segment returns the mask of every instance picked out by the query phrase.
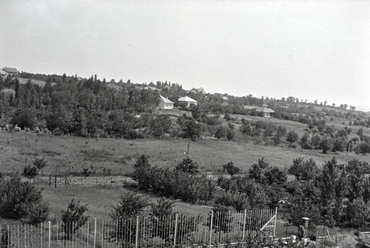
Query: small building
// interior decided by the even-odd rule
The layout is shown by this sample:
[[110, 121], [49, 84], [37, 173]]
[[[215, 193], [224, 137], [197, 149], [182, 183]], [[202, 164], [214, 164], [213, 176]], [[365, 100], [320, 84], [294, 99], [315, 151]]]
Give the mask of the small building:
[[244, 109], [250, 111], [254, 111], [259, 115], [263, 117], [271, 117], [271, 114], [275, 113], [275, 111], [265, 106], [261, 107], [255, 106], [250, 106], [246, 105], [245, 107], [244, 105]]
[[183, 97], [182, 97], [177, 100], [180, 102], [186, 102], [187, 104], [186, 108], [187, 107], [190, 107], [191, 104], [197, 105], [198, 103], [197, 101], [187, 96]]
[[170, 100], [166, 98], [161, 95], [160, 96], [160, 101], [161, 99], [159, 106], [160, 109], [173, 109], [174, 105], [174, 104], [175, 103]]
[[264, 117], [271, 117], [271, 114], [275, 113], [275, 111], [267, 107], [260, 107], [256, 109], [256, 112], [260, 114]]
[[18, 74], [18, 70], [15, 68], [4, 67], [2, 70], [6, 72], [7, 74], [12, 75], [14, 76]]

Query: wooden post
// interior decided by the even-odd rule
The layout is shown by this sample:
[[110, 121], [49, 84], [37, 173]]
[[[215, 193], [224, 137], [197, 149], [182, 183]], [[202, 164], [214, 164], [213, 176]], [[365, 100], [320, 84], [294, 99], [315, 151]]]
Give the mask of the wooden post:
[[246, 217], [247, 211], [245, 208], [244, 212], [243, 225], [242, 240], [243, 242], [245, 238], [245, 233], [246, 221]]
[[174, 243], [173, 247], [175, 248], [176, 246], [177, 232], [177, 230], [178, 226], [177, 228], [178, 222], [178, 213], [176, 213], [175, 218], [175, 222], [174, 237]]
[[139, 229], [139, 216], [136, 216], [136, 229], [135, 244], [135, 248], [138, 248]]
[[276, 206], [275, 210], [275, 214], [274, 225], [273, 233], [273, 237], [276, 237], [276, 232], [277, 218], [277, 213], [278, 209]]
[[211, 213], [210, 228], [209, 244], [209, 248], [211, 248], [212, 244], [212, 233], [213, 223], [214, 213], [212, 209]]
[[51, 221], [48, 221], [48, 248], [51, 248]]
[[94, 237], [93, 244], [93, 248], [96, 248], [96, 244], [97, 230], [97, 222], [95, 217], [94, 222]]
[[55, 175], [55, 178], [54, 183], [56, 189], [57, 186], [57, 175]]

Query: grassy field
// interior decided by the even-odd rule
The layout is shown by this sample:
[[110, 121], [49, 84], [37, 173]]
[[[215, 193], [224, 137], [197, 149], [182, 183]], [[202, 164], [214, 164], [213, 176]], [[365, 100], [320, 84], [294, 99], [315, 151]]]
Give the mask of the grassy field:
[[[50, 164], [44, 169], [42, 173], [57, 173], [61, 172], [80, 173], [83, 168], [89, 168], [101, 174], [110, 172], [112, 174], [126, 174], [132, 171], [132, 165], [141, 154], [150, 155], [149, 159], [152, 165], [171, 167], [186, 157], [188, 141], [183, 139], [155, 140], [92, 139], [68, 136], [54, 136], [50, 134], [20, 133], [9, 133], [1, 130], [0, 135], [0, 168], [2, 173], [21, 172], [25, 166], [32, 163], [34, 159], [44, 157]], [[200, 165], [201, 173], [211, 172], [216, 173], [220, 171], [223, 164], [233, 160], [235, 165], [241, 167], [242, 172], [247, 172], [253, 163], [264, 156], [272, 166], [284, 169], [290, 168], [293, 159], [298, 157], [313, 158], [319, 166], [334, 156], [342, 163], [354, 158], [370, 163], [370, 156], [358, 155], [353, 152], [349, 153], [336, 153], [322, 154], [320, 150], [304, 150], [300, 148], [288, 148], [287, 143], [280, 146], [271, 146], [257, 145], [252, 142], [243, 142], [210, 140], [208, 141], [190, 142], [189, 156]]]
[[[88, 168], [100, 174], [124, 175], [130, 173], [137, 158], [143, 154], [149, 155], [150, 164], [162, 167], [172, 167], [185, 158], [188, 146], [188, 140], [183, 139], [151, 140], [97, 139], [68, 136], [55, 136], [50, 134], [20, 133], [0, 131], [0, 172], [4, 174], [11, 173], [21, 173], [26, 165], [30, 165], [37, 158], [45, 158], [49, 165], [43, 169], [42, 174], [65, 173], [77, 174], [82, 172], [83, 168]], [[299, 148], [289, 148], [286, 143], [279, 146], [272, 146], [258, 145], [252, 140], [240, 138], [235, 141], [206, 140], [195, 142], [190, 142], [189, 151], [189, 156], [200, 165], [201, 173], [211, 172], [215, 174], [222, 173], [222, 165], [230, 161], [242, 169], [242, 173], [246, 173], [257, 160], [263, 157], [272, 165], [285, 170], [289, 168], [294, 158], [301, 157], [306, 159], [313, 158], [319, 167], [334, 156], [342, 163], [355, 158], [370, 163], [370, 156], [357, 155], [353, 153], [331, 153], [324, 155], [318, 150], [303, 150]], [[46, 182], [36, 178], [36, 183], [42, 190], [44, 197], [51, 205], [52, 210], [51, 217], [59, 219], [61, 210], [66, 208], [69, 201], [73, 198], [79, 199], [83, 203], [89, 205], [89, 215], [98, 218], [108, 218], [113, 205], [118, 203], [120, 195], [127, 190], [121, 186], [101, 186], [72, 185], [55, 188], [48, 186]], [[208, 211], [208, 209], [199, 205], [193, 205], [177, 201], [175, 205], [175, 211], [193, 213], [201, 211]], [[286, 126], [288, 130], [297, 130], [301, 134], [305, 128], [303, 124], [295, 122], [278, 120], [271, 118], [262, 120]], [[159, 198], [145, 194], [152, 202]], [[369, 129], [364, 129], [365, 134], [369, 133]]]

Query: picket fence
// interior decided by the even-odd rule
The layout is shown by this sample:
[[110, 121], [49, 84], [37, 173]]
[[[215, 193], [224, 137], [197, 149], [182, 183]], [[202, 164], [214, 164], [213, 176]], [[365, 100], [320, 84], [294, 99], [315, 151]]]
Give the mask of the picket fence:
[[259, 230], [263, 230], [268, 236], [275, 236], [277, 209], [266, 209], [264, 210], [247, 210], [240, 212], [212, 212], [207, 213], [190, 215], [181, 214], [177, 213], [172, 215], [161, 217], [156, 217], [152, 215], [144, 215], [128, 218], [115, 220], [109, 219], [89, 219], [84, 225], [77, 229], [76, 223], [72, 223], [65, 225], [61, 222], [47, 222], [36, 225], [20, 224], [0, 224], [0, 248], [8, 248], [12, 247], [25, 248], [50, 248], [54, 247], [73, 248], [87, 247], [92, 248], [96, 248], [103, 247], [110, 248], [169, 247], [187, 247], [219, 245], [223, 244], [243, 241], [248, 235]]

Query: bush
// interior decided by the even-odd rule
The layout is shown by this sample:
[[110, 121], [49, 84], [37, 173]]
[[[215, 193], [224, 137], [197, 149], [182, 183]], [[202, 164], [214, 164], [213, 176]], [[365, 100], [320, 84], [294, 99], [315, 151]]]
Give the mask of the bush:
[[189, 158], [185, 158], [177, 165], [175, 169], [178, 171], [180, 171], [191, 174], [193, 175], [198, 173], [199, 172], [199, 168], [198, 164]]
[[29, 165], [25, 167], [22, 174], [24, 175], [22, 176], [24, 176], [31, 179], [38, 175], [38, 169], [36, 167]]
[[73, 198], [68, 206], [66, 211], [62, 211], [62, 226], [64, 231], [68, 238], [73, 234], [82, 226], [86, 223], [89, 217], [90, 216], [84, 215], [87, 210], [87, 205], [80, 205], [80, 201], [76, 202]]
[[149, 168], [140, 168], [136, 169], [134, 173], [138, 182], [138, 187], [143, 190], [149, 191], [163, 195], [163, 196], [179, 198], [185, 201], [189, 202], [194, 203], [200, 200], [210, 200], [213, 196], [215, 189], [213, 182], [209, 180], [204, 176], [200, 177], [193, 176], [192, 174], [186, 173], [180, 170], [173, 171], [167, 168], [147, 167]]
[[14, 176], [9, 180], [5, 180], [0, 182], [0, 216], [4, 218], [15, 219], [29, 219], [31, 223], [39, 223], [45, 220], [50, 210], [47, 203], [43, 201], [41, 193], [37, 188], [28, 182], [22, 182], [20, 176]]
[[361, 142], [360, 144], [356, 146], [355, 150], [356, 154], [362, 153], [360, 154], [367, 155], [365, 154], [370, 153], [370, 144], [365, 142]]
[[223, 192], [216, 197], [215, 202], [216, 204], [228, 207], [232, 207], [237, 211], [241, 211], [248, 208], [248, 198], [246, 194], [238, 192]]
[[235, 166], [233, 162], [231, 160], [230, 162], [224, 165], [223, 166], [224, 171], [225, 171], [231, 175], [232, 177], [235, 173], [236, 174], [240, 172], [240, 168]]
[[[136, 225], [133, 224], [134, 218], [137, 215], [141, 214], [145, 207], [148, 206], [148, 199], [138, 195], [134, 192], [128, 192], [121, 195], [120, 202], [115, 206], [114, 206], [112, 211], [110, 215], [111, 217], [116, 223], [114, 226], [114, 230], [110, 234], [111, 238], [115, 238], [118, 240], [123, 240], [127, 242], [134, 242], [136, 235]], [[128, 232], [131, 235], [127, 235]]]

